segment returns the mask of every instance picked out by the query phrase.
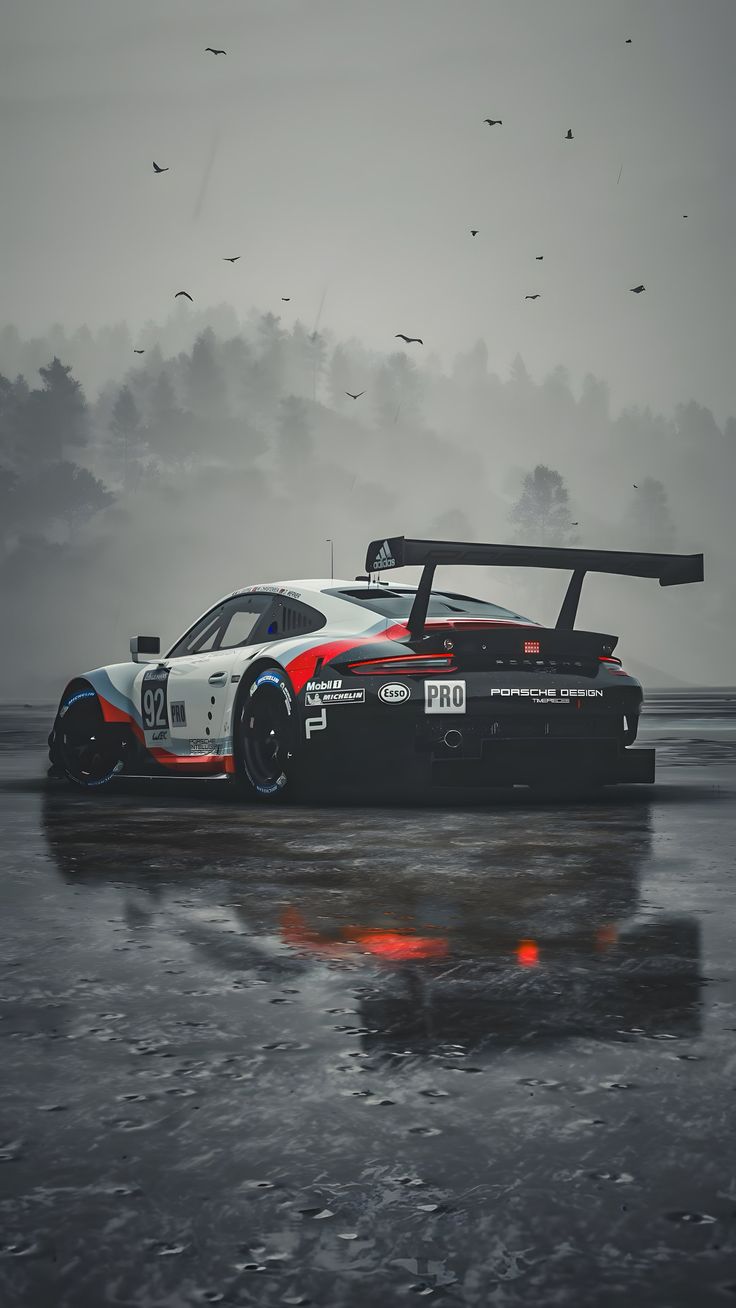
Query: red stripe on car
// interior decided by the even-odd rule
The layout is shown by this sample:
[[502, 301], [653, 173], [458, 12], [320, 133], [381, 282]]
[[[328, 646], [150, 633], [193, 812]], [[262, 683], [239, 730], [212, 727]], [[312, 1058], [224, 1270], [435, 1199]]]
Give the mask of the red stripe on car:
[[401, 623], [376, 633], [363, 635], [349, 639], [336, 640], [315, 646], [301, 653], [285, 665], [295, 692], [298, 693], [308, 681], [314, 677], [317, 671], [317, 663], [329, 664], [333, 658], [339, 654], [362, 648], [367, 645], [388, 640], [398, 640], [407, 635], [407, 627], [405, 623]]

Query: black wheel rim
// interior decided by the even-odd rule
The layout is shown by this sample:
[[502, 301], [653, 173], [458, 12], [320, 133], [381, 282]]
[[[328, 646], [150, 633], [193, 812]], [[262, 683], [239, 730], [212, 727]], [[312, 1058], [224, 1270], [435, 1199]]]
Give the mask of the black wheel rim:
[[61, 765], [68, 776], [78, 784], [88, 787], [97, 787], [105, 784], [122, 769], [122, 751], [120, 741], [107, 727], [94, 692], [78, 692], [62, 710], [57, 736]]
[[282, 689], [276, 686], [265, 685], [258, 688], [244, 707], [242, 721], [242, 755], [246, 772], [253, 785], [259, 790], [270, 793], [282, 788], [286, 782], [285, 770], [290, 754], [290, 718]]

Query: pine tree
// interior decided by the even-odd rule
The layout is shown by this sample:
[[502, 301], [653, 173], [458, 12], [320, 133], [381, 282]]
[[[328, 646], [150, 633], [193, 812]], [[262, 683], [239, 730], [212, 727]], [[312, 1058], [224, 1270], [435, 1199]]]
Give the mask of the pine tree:
[[667, 552], [672, 549], [675, 535], [673, 519], [670, 512], [666, 490], [662, 482], [647, 476], [640, 482], [628, 509], [626, 516], [627, 538], [631, 539], [631, 548], [654, 552]]
[[346, 392], [350, 390], [356, 392], [364, 388], [355, 383], [352, 373], [349, 357], [343, 346], [337, 346], [333, 351], [328, 370], [328, 390], [331, 406], [339, 412], [346, 408], [349, 401]]
[[51, 461], [61, 458], [70, 448], [87, 445], [90, 429], [88, 408], [81, 385], [71, 374], [71, 367], [63, 365], [55, 355], [50, 364], [38, 368], [44, 386], [30, 392], [19, 416], [22, 439], [21, 457], [34, 468], [40, 462]]
[[186, 392], [189, 406], [194, 414], [214, 421], [225, 414], [225, 397], [223, 376], [216, 359], [217, 342], [212, 330], [208, 328], [196, 338], [189, 358], [185, 366]]
[[576, 538], [571, 523], [571, 512], [568, 492], [562, 477], [558, 472], [543, 465], [537, 465], [533, 471], [525, 476], [521, 495], [510, 515], [510, 522], [518, 528], [525, 542], [543, 545], [565, 545], [573, 543]]
[[183, 412], [177, 404], [175, 392], [167, 371], [162, 371], [153, 385], [149, 399], [149, 409], [147, 426], [149, 443], [154, 454], [167, 463], [179, 463], [190, 455], [193, 435], [193, 426], [190, 415]]
[[279, 439], [279, 450], [282, 462], [286, 469], [301, 468], [311, 457], [313, 449], [310, 426], [308, 419], [306, 404], [302, 398], [291, 395], [281, 401], [279, 415], [278, 431]]
[[123, 486], [127, 489], [130, 484], [132, 469], [142, 452], [142, 434], [141, 417], [138, 407], [128, 385], [120, 389], [115, 401], [110, 422], [110, 430], [114, 438], [113, 452], [120, 471]]

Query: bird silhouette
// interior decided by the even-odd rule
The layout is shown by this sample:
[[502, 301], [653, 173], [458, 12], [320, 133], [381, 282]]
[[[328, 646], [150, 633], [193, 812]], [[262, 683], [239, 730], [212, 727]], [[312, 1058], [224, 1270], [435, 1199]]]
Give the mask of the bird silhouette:
[[625, 42], [625, 43], [630, 44], [632, 43], [632, 39], [631, 38], [627, 38]]
[[233, 263], [239, 260], [241, 256], [234, 256], [230, 257], [227, 256], [223, 257], [223, 261], [228, 261]]
[[477, 235], [479, 229], [470, 229], [470, 233], [473, 237]]
[[641, 284], [634, 288], [630, 288], [631, 292], [639, 294], [646, 290], [645, 285]]
[[291, 297], [281, 297], [282, 302], [290, 302]]
[[544, 257], [545, 256], [535, 256], [535, 259], [538, 261], [542, 261]]
[[575, 521], [570, 523], [571, 526], [575, 527], [579, 525], [579, 521]]
[[639, 488], [637, 484], [632, 484], [633, 486], [633, 488], [637, 489]]
[[158, 174], [169, 171], [169, 167], [162, 167], [158, 165], [154, 160], [153, 163], [153, 168], [155, 173]]
[[420, 338], [413, 338], [401, 333], [395, 334], [395, 339], [402, 339], [406, 343], [418, 343], [423, 345], [423, 340]]
[[346, 395], [355, 400], [356, 400], [366, 393], [363, 391], [359, 393], [355, 393], [345, 392]]
[[535, 300], [540, 297], [540, 293], [538, 293], [531, 295], [527, 295], [525, 296], [525, 300]]
[[683, 218], [686, 219], [688, 218], [688, 216], [687, 214], [683, 214]]
[[502, 120], [495, 120], [488, 118], [483, 121], [491, 126], [496, 125], [503, 125]]
[[133, 352], [139, 355], [141, 355], [145, 352], [144, 349], [139, 349], [133, 348]]
[[218, 49], [210, 47], [205, 48], [205, 52], [210, 52], [214, 55], [226, 55], [227, 52], [223, 49]]
[[574, 139], [572, 129], [568, 129], [565, 139], [571, 140]]
[[181, 290], [175, 294], [174, 298], [180, 298], [178, 297], [183, 296], [193, 302], [193, 298], [187, 291]]

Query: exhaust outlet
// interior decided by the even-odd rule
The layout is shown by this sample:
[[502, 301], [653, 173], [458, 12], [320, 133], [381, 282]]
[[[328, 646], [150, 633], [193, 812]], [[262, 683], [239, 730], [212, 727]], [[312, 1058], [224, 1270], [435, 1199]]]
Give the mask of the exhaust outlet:
[[461, 732], [456, 729], [450, 729], [445, 734], [443, 738], [443, 742], [448, 749], [454, 750], [460, 748], [463, 743], [463, 737]]

